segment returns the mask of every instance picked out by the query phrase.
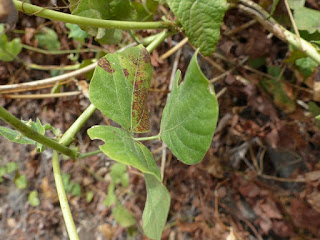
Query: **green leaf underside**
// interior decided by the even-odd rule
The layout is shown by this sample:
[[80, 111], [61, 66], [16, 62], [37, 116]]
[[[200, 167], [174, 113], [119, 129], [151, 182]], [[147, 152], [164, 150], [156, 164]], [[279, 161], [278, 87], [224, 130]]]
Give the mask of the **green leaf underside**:
[[123, 206], [119, 203], [117, 203], [115, 208], [112, 211], [112, 213], [116, 221], [123, 227], [127, 228], [136, 224], [136, 220], [135, 219], [129, 211]]
[[146, 183], [147, 197], [145, 206], [142, 217], [143, 221], [143, 229], [145, 233], [149, 238], [154, 239], [161, 239], [161, 234], [165, 225], [167, 218], [170, 206], [170, 194], [160, 181], [152, 175], [148, 174], [144, 174]]
[[1, 127], [0, 125], [0, 135], [1, 135], [8, 139], [9, 141], [22, 144], [35, 144], [35, 141], [32, 140], [28, 138], [21, 135], [22, 134], [14, 130], [5, 127]]
[[150, 130], [149, 113], [147, 106], [147, 96], [151, 81], [152, 75], [152, 70], [150, 56], [147, 50], [141, 45], [139, 46], [130, 48], [120, 53], [108, 54], [104, 57], [100, 59], [96, 68], [90, 84], [89, 94], [91, 102], [105, 115], [121, 125], [124, 128], [132, 132], [146, 132]]
[[[129, 20], [132, 18], [134, 11], [133, 7], [131, 5], [130, 0], [106, 0], [102, 1], [92, 0], [80, 0], [82, 1], [74, 0], [70, 0], [70, 9], [73, 15], [106, 20]], [[122, 38], [122, 34], [121, 30], [113, 29], [108, 29], [89, 27], [82, 27], [89, 35], [95, 36], [97, 40], [101, 43], [115, 44], [119, 42]]]
[[210, 146], [216, 126], [218, 115], [218, 104], [214, 90], [212, 85], [202, 73], [197, 62], [197, 53], [195, 53], [186, 72], [184, 82], [180, 83], [180, 71], [177, 71], [172, 91], [163, 112], [160, 130], [160, 136], [167, 145], [173, 154], [181, 161], [186, 164], [194, 164], [201, 161]]
[[310, 33], [314, 33], [316, 31], [320, 31], [320, 20], [319, 22], [320, 16], [320, 12], [317, 10], [312, 9], [304, 7], [296, 7], [294, 11], [294, 18], [296, 25], [299, 30], [306, 30]]
[[138, 169], [142, 172], [154, 175], [160, 182], [160, 172], [156, 164], [150, 151], [142, 144], [133, 140], [131, 134], [121, 129], [115, 127], [107, 126], [94, 126], [88, 130], [88, 134], [91, 139], [101, 139], [106, 143], [99, 148], [108, 156], [114, 160], [125, 164], [130, 165]]
[[216, 43], [218, 42], [220, 34], [220, 29], [227, 6], [226, 4], [226, 0], [183, 0], [185, 1], [177, 0], [166, 0], [170, 8], [181, 23], [184, 28], [189, 39], [192, 44], [197, 47], [200, 47], [200, 51], [205, 55], [210, 55], [214, 52]]

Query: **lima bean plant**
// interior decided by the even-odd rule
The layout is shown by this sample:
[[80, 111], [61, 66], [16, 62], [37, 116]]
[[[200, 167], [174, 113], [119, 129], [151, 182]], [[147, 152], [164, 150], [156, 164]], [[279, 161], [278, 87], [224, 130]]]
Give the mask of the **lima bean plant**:
[[[142, 218], [144, 235], [152, 239], [160, 239], [167, 220], [170, 206], [170, 194], [162, 183], [159, 169], [151, 153], [141, 141], [148, 140], [162, 140], [179, 161], [189, 165], [199, 163], [203, 158], [210, 146], [218, 118], [218, 104], [213, 86], [203, 74], [197, 62], [199, 50], [203, 55], [209, 56], [215, 51], [215, 47], [220, 35], [220, 29], [227, 6], [226, 0], [145, 0], [141, 1], [119, 0], [69, 0], [70, 14], [54, 11], [16, 0], [10, 0], [9, 6], [13, 6], [21, 12], [66, 23], [70, 31], [69, 36], [83, 43], [86, 37], [93, 36], [100, 44], [118, 44], [122, 39], [123, 30], [128, 30], [135, 37], [135, 30], [148, 29], [164, 29], [160, 34], [156, 34], [146, 46], [140, 45], [128, 48], [122, 52], [110, 53], [99, 59], [90, 82], [89, 97], [92, 104], [83, 112], [69, 129], [63, 134], [49, 124], [42, 125], [39, 119], [35, 121], [20, 121], [0, 106], [0, 118], [17, 130], [0, 127], [0, 134], [11, 141], [22, 144], [35, 144], [38, 152], [42, 152], [47, 147], [53, 149], [52, 163], [58, 196], [69, 237], [73, 240], [79, 239], [66, 197], [63, 182], [67, 182], [70, 189], [76, 186], [67, 178], [60, 175], [59, 154], [75, 159], [87, 157], [101, 152], [121, 164], [115, 164], [111, 170], [111, 180], [105, 205], [115, 205], [113, 212], [114, 218], [125, 227], [135, 224], [135, 220], [116, 198], [113, 192], [116, 184], [128, 185], [128, 179], [124, 165], [129, 165], [143, 172], [146, 184], [147, 196]], [[168, 37], [183, 31], [192, 44], [198, 49], [192, 58], [183, 79], [179, 70], [176, 73], [171, 93], [163, 111], [159, 135], [137, 138], [136, 133], [147, 133], [150, 129], [149, 112], [147, 106], [147, 96], [152, 77], [152, 69], [149, 53]], [[87, 132], [92, 140], [99, 139], [105, 143], [96, 152], [81, 153], [69, 146], [73, 141], [76, 134], [96, 109], [122, 127], [92, 126]], [[21, 40], [17, 38], [10, 41], [5, 33], [3, 24], [0, 28], [0, 61], [14, 61], [22, 48]], [[49, 50], [59, 50], [60, 46], [55, 32], [47, 28], [36, 36], [40, 47], [52, 42]], [[168, 6], [175, 17], [175, 22], [169, 21], [164, 15], [161, 22], [152, 21], [159, 5]], [[311, 10], [303, 8], [305, 1], [299, 0], [299, 6], [294, 5], [298, 26], [303, 25], [298, 18], [300, 12]], [[306, 42], [293, 38], [288, 38], [297, 49]], [[309, 54], [310, 45], [306, 45], [306, 51], [315, 61], [319, 60], [316, 53]], [[52, 131], [57, 138], [52, 139], [45, 136], [46, 131]], [[39, 205], [37, 194], [32, 192], [34, 206]], [[7, 23], [11, 29], [15, 18], [8, 18]], [[246, 7], [253, 5], [244, 0], [237, 0]], [[278, 2], [274, 0], [274, 9]], [[92, 199], [92, 193], [86, 199]], [[16, 12], [9, 16], [17, 16]], [[290, 34], [283, 29], [284, 34]]]

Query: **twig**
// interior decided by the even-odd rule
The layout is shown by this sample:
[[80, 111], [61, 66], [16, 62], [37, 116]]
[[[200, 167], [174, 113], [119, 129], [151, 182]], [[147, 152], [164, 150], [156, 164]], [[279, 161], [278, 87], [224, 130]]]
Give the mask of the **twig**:
[[44, 86], [58, 82], [64, 80], [77, 76], [94, 69], [96, 67], [97, 63], [98, 62], [95, 62], [85, 67], [75, 71], [69, 73], [63, 74], [58, 76], [40, 80], [24, 83], [15, 84], [5, 85], [0, 86], [0, 93], [18, 92], [35, 89], [35, 87]]
[[181, 48], [188, 42], [188, 38], [187, 37], [185, 38], [172, 48], [167, 51], [167, 52], [160, 56], [160, 59], [163, 60], [167, 58], [173, 54]]
[[54, 98], [67, 97], [72, 96], [76, 96], [82, 93], [79, 91], [75, 91], [73, 92], [68, 92], [49, 94], [4, 94], [3, 96], [4, 98], [15, 99], [37, 99]]

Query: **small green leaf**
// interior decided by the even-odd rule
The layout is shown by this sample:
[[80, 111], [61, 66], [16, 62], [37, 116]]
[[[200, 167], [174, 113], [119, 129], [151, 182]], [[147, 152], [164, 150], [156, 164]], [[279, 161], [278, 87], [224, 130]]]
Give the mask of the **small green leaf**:
[[40, 205], [40, 199], [38, 197], [38, 192], [35, 190], [34, 190], [30, 192], [28, 196], [28, 201], [30, 204], [30, 205], [35, 207]]
[[74, 184], [72, 188], [71, 195], [81, 197], [82, 192], [81, 191], [81, 187], [79, 183], [75, 183], [77, 184]]
[[62, 179], [63, 185], [65, 189], [66, 193], [71, 193], [72, 189], [74, 185], [71, 181], [70, 178], [71, 178], [71, 174], [62, 174]]
[[296, 7], [294, 11], [294, 18], [296, 25], [299, 30], [306, 30], [310, 33], [312, 33], [316, 31], [320, 31], [320, 21], [319, 23], [320, 16], [320, 12], [317, 10], [312, 9], [304, 7]]
[[21, 52], [22, 47], [21, 40], [18, 38], [16, 38], [10, 41], [8, 41], [7, 36], [3, 33], [2, 32], [2, 36], [0, 32], [0, 60], [8, 62], [9, 61], [13, 61], [17, 55]]
[[[130, 0], [108, 0], [100, 1], [84, 0], [80, 1], [74, 0], [70, 0], [70, 9], [73, 15], [81, 16], [98, 19], [109, 20], [130, 20], [132, 17], [134, 12]], [[97, 41], [101, 43], [111, 44], [115, 44], [119, 42], [122, 38], [122, 34], [121, 30], [115, 29], [109, 29], [89, 27], [82, 27], [89, 35], [95, 36]]]
[[320, 120], [320, 115], [319, 115], [315, 117], [317, 118], [315, 119]]
[[142, 217], [143, 221], [143, 229], [145, 233], [149, 238], [154, 239], [161, 239], [161, 235], [167, 219], [170, 206], [170, 195], [168, 191], [158, 179], [153, 176], [149, 174], [144, 174], [146, 183], [147, 197], [145, 206]]
[[102, 113], [121, 125], [121, 126], [130, 131], [141, 132], [146, 132], [150, 130], [149, 114], [147, 104], [147, 94], [150, 86], [152, 75], [152, 70], [150, 56], [147, 50], [141, 45], [140, 46], [129, 48], [122, 52], [118, 53], [108, 54], [104, 57], [100, 59], [96, 68], [90, 84], [89, 94], [90, 100]]
[[121, 129], [115, 127], [109, 126], [94, 126], [88, 130], [88, 134], [91, 139], [99, 139], [104, 140], [105, 144], [99, 147], [103, 152], [105, 154], [114, 160], [121, 163], [132, 166], [136, 168], [145, 173], [153, 174], [156, 178], [160, 179], [160, 172], [156, 164], [150, 151], [142, 144], [133, 140], [131, 134]]
[[89, 203], [91, 202], [94, 196], [94, 192], [92, 191], [90, 191], [86, 193], [86, 202]]
[[1, 135], [8, 139], [9, 141], [22, 144], [35, 144], [35, 141], [32, 140], [28, 138], [21, 135], [22, 134], [14, 130], [5, 127], [1, 127], [0, 125], [0, 135]]
[[127, 168], [125, 164], [119, 163], [115, 163], [117, 164], [112, 165], [111, 169], [111, 173], [110, 173], [113, 183], [116, 184], [120, 183], [125, 187], [127, 187], [129, 184], [129, 176], [127, 172]]
[[309, 57], [305, 57], [307, 58], [301, 58], [296, 60], [295, 63], [301, 73], [306, 77], [312, 76], [311, 75], [318, 65], [314, 60]]
[[115, 196], [114, 189], [115, 187], [113, 183], [110, 183], [108, 187], [108, 192], [106, 197], [104, 201], [104, 205], [106, 205], [108, 207], [116, 203], [117, 199], [116, 194]]
[[36, 36], [35, 36], [38, 41], [38, 43], [39, 47], [44, 48], [50, 50], [56, 50], [60, 49], [60, 43], [56, 32], [53, 30], [49, 28], [46, 27], [41, 29], [41, 32], [37, 33]]
[[119, 203], [117, 203], [115, 207], [112, 211], [113, 216], [116, 221], [123, 227], [127, 228], [136, 224], [136, 220], [135, 219], [129, 211]]
[[87, 38], [89, 35], [84, 31], [76, 24], [66, 23], [66, 27], [70, 30], [70, 32], [68, 36], [68, 38], [72, 38], [81, 42], [82, 43], [84, 42], [85, 38]]
[[26, 180], [26, 175], [22, 174], [24, 175], [19, 175], [19, 174], [15, 177], [14, 181], [17, 187], [17, 188], [21, 189], [25, 189], [27, 187], [28, 183], [27, 178]]
[[17, 169], [18, 171], [18, 164], [15, 162], [10, 162], [6, 164], [6, 172], [9, 174], [16, 171]]
[[[31, 128], [40, 134], [44, 136], [45, 134], [45, 129], [44, 127], [41, 123], [38, 117], [36, 120], [36, 122], [31, 121], [30, 124], [31, 124]], [[41, 144], [37, 142], [36, 141], [37, 152], [43, 152], [45, 150], [45, 146], [44, 146]]]
[[181, 23], [184, 28], [189, 39], [192, 44], [199, 48], [202, 53], [207, 56], [211, 55], [214, 51], [220, 35], [220, 29], [223, 19], [225, 12], [227, 8], [226, 0], [183, 0], [185, 1], [177, 0], [166, 0], [170, 8]]
[[182, 162], [188, 164], [194, 164], [201, 161], [210, 146], [216, 126], [218, 115], [218, 102], [212, 85], [203, 74], [200, 69], [197, 62], [197, 51], [193, 57], [186, 72], [184, 82], [180, 83], [180, 71], [177, 72], [171, 93], [163, 112], [160, 129], [160, 136], [167, 145], [173, 154]]
[[305, 0], [287, 0], [289, 5], [291, 9], [300, 8], [298, 7], [303, 7], [305, 4]]

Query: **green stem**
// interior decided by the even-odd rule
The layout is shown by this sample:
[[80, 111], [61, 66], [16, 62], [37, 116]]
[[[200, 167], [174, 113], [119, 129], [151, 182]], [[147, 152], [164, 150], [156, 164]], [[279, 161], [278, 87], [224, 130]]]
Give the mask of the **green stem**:
[[134, 138], [132, 138], [136, 141], [144, 141], [149, 140], [160, 139], [160, 134], [157, 135], [148, 137]]
[[25, 136], [39, 143], [70, 157], [74, 160], [76, 156], [76, 152], [75, 152], [59, 143], [38, 133], [30, 127], [23, 123], [15, 117], [12, 115], [5, 109], [1, 106], [0, 107], [0, 118], [7, 123], [23, 134]]
[[80, 153], [77, 157], [78, 159], [82, 159], [92, 156], [96, 155], [100, 153], [102, 153], [102, 152], [101, 150], [97, 150], [95, 151], [94, 151], [86, 153]]
[[174, 34], [176, 32], [172, 32], [165, 30], [164, 30], [146, 47], [147, 51], [150, 53], [160, 44], [168, 37]]
[[37, 52], [48, 55], [59, 55], [75, 53], [95, 52], [99, 52], [101, 50], [93, 49], [83, 49], [65, 50], [51, 50], [51, 51], [38, 48], [33, 47], [28, 45], [22, 44], [22, 47], [28, 50], [30, 50], [36, 52]]
[[96, 109], [96, 108], [92, 103], [78, 118], [64, 134], [60, 140], [59, 143], [65, 146], [69, 145], [73, 140], [74, 137], [77, 133], [82, 127], [88, 119], [89, 119]]
[[57, 152], [53, 151], [52, 161], [54, 177], [58, 196], [63, 216], [67, 230], [70, 240], [79, 240], [79, 239], [73, 219], [68, 202], [66, 194], [64, 189], [60, 168], [59, 157]]
[[174, 27], [174, 24], [170, 22], [138, 22], [122, 21], [106, 20], [90, 18], [73, 15], [55, 11], [36, 6], [28, 3], [22, 2], [17, 0], [13, 0], [15, 7], [20, 11], [25, 13], [34, 15], [53, 20], [61, 21], [61, 22], [77, 24], [83, 26], [87, 26], [100, 28], [121, 29], [137, 29], [135, 30], [142, 29], [157, 29], [170, 28]]

